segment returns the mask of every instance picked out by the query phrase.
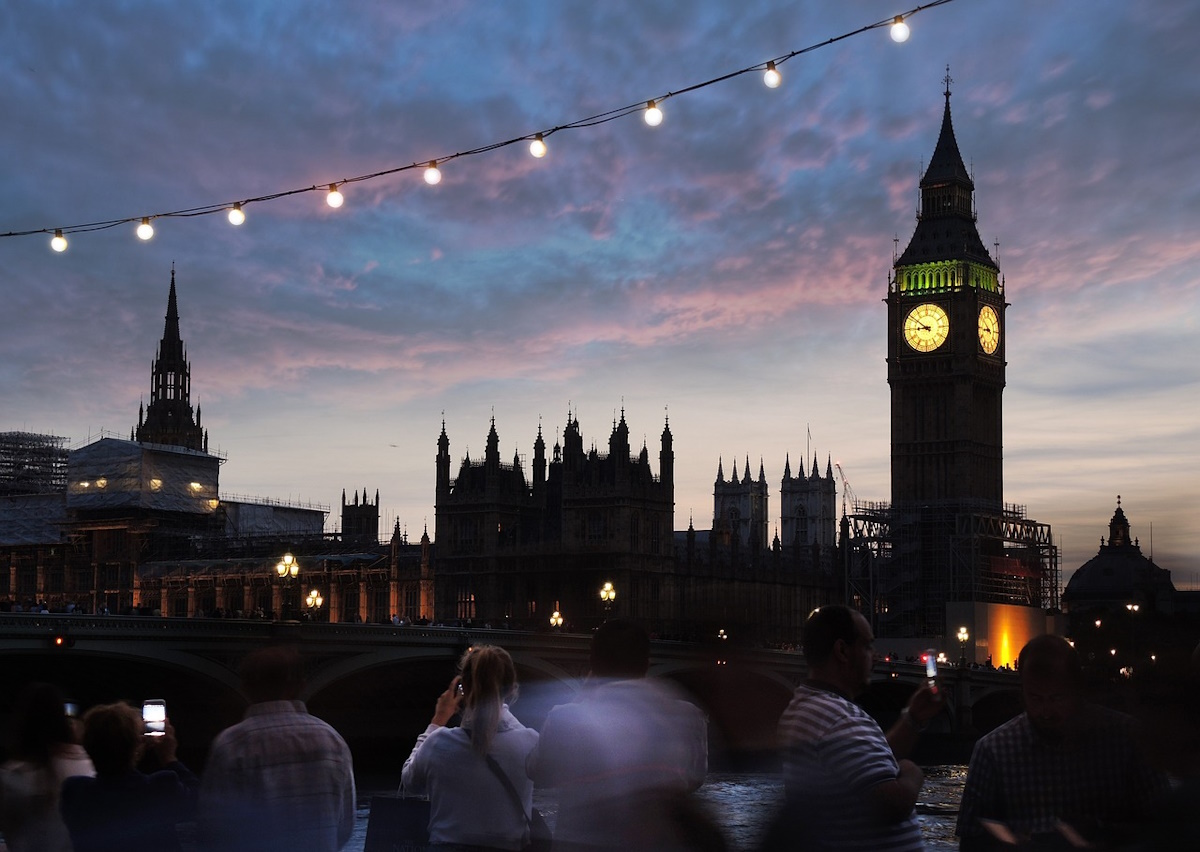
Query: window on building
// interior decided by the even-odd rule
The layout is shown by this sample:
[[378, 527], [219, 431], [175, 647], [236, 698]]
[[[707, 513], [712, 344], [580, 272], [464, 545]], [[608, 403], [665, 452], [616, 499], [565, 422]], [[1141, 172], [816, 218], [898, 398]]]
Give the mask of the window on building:
[[476, 617], [475, 600], [475, 596], [470, 587], [469, 580], [461, 580], [458, 586], [456, 598], [456, 617], [460, 619], [472, 619]]
[[598, 542], [604, 540], [606, 531], [604, 514], [600, 511], [591, 511], [588, 516], [588, 523], [587, 540], [590, 542]]

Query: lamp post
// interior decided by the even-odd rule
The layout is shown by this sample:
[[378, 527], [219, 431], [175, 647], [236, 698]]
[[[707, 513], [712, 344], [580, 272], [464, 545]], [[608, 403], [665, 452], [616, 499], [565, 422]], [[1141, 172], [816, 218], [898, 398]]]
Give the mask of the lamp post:
[[606, 581], [601, 588], [599, 594], [604, 610], [605, 621], [609, 617], [616, 595], [616, 591], [612, 583]]
[[323, 604], [324, 600], [317, 589], [311, 589], [305, 601], [306, 605], [310, 614], [310, 618], [314, 620], [316, 616]]
[[1137, 661], [1136, 640], [1136, 616], [1140, 609], [1140, 605], [1134, 602], [1130, 602], [1125, 605], [1127, 610], [1130, 614], [1131, 663], [1130, 670], [1131, 675]]
[[969, 637], [969, 633], [966, 626], [960, 626], [957, 633], [957, 637], [960, 643], [960, 667], [965, 668], [967, 663], [966, 654], [966, 648]]
[[281, 591], [280, 598], [279, 616], [282, 620], [285, 613], [285, 592], [291, 588], [300, 573], [299, 563], [291, 553], [285, 553], [275, 567], [275, 571], [279, 578]]

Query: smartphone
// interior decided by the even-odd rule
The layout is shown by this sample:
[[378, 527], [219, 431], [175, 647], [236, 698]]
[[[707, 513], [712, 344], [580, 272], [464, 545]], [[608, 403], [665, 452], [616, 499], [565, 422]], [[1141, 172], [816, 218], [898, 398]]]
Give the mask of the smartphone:
[[79, 714], [78, 705], [74, 702], [68, 701], [64, 703], [64, 711], [67, 716], [73, 718], [77, 718]]
[[937, 687], [936, 681], [937, 675], [937, 651], [934, 649], [927, 649], [924, 653], [925, 659], [927, 683], [932, 691], [937, 692]]
[[147, 699], [142, 706], [142, 714], [145, 736], [161, 736], [165, 735], [166, 714], [165, 701], [161, 699]]

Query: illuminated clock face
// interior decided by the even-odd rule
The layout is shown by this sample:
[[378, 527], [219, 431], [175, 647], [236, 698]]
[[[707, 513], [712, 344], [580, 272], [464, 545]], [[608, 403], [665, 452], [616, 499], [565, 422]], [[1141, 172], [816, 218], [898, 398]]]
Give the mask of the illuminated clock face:
[[949, 322], [947, 312], [939, 305], [928, 303], [916, 306], [907, 315], [904, 322], [904, 334], [906, 342], [915, 350], [921, 352], [931, 352], [941, 346], [948, 336]]
[[998, 347], [1000, 336], [1000, 325], [997, 313], [993, 307], [986, 305], [980, 309], [978, 323], [978, 334], [981, 347], [986, 354], [994, 354]]

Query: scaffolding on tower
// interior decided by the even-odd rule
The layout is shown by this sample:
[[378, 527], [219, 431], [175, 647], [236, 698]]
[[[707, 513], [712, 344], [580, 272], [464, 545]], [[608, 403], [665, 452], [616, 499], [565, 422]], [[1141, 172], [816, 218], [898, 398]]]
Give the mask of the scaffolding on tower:
[[847, 602], [868, 615], [877, 634], [895, 636], [940, 636], [946, 631], [945, 604], [952, 602], [1007, 604], [1055, 611], [1059, 606], [1060, 579], [1058, 548], [1053, 544], [1050, 526], [1027, 518], [1025, 506], [1006, 504], [999, 510], [982, 502], [950, 501], [897, 509], [888, 503], [855, 501], [847, 523], [850, 539], [845, 558]]

